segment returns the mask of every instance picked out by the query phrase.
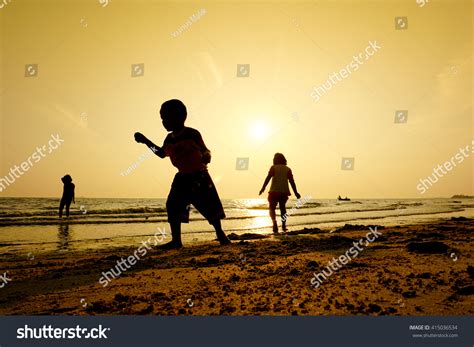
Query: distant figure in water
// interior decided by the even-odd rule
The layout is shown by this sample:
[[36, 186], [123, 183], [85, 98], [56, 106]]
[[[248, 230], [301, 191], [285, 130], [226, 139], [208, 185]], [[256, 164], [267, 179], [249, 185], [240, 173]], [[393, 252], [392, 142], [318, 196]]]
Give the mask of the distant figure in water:
[[276, 208], [279, 203], [281, 215], [283, 232], [287, 230], [286, 225], [286, 203], [291, 193], [288, 184], [290, 182], [294, 193], [297, 198], [300, 199], [300, 194], [298, 193], [291, 169], [287, 165], [287, 161], [283, 154], [279, 153], [275, 153], [273, 160], [273, 163], [259, 193], [260, 196], [265, 191], [266, 187], [270, 180], [272, 181], [268, 196], [270, 214], [273, 224], [273, 232], [278, 234], [278, 227], [276, 219]]
[[170, 157], [172, 163], [179, 171], [174, 178], [166, 204], [168, 219], [171, 228], [172, 238], [171, 242], [158, 247], [162, 249], [178, 249], [182, 247], [181, 234], [181, 223], [189, 223], [189, 211], [191, 203], [202, 214], [215, 229], [217, 238], [221, 245], [231, 244], [229, 240], [222, 229], [220, 220], [225, 218], [224, 210], [216, 189], [207, 169], [207, 165], [211, 159], [211, 153], [204, 143], [200, 133], [195, 129], [184, 126], [187, 115], [186, 106], [179, 100], [173, 99], [163, 103], [160, 110], [161, 119], [164, 127], [169, 133], [165, 139], [162, 148], [156, 145], [142, 134], [138, 132], [134, 134], [135, 140], [148, 146], [160, 158]]
[[64, 185], [63, 190], [63, 194], [60, 202], [59, 213], [59, 217], [62, 218], [63, 212], [64, 207], [66, 207], [66, 216], [69, 217], [69, 213], [71, 202], [75, 203], [75, 186], [72, 182], [72, 179], [70, 175], [66, 175], [60, 179], [62, 181]]

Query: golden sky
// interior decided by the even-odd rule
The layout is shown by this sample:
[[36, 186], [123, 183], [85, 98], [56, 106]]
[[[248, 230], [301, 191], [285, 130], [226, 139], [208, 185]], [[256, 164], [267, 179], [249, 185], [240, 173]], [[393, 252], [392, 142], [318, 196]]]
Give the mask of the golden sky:
[[[64, 143], [43, 157], [2, 192], [0, 196], [60, 196], [62, 189], [60, 178], [68, 172], [74, 178], [77, 197], [166, 197], [176, 170], [168, 159], [147, 156], [129, 175], [122, 175], [147, 149], [133, 140], [133, 132], [141, 131], [160, 146], [166, 134], [158, 114], [161, 103], [172, 98], [181, 99], [188, 107], [187, 125], [200, 131], [213, 156], [209, 169], [223, 198], [256, 197], [276, 152], [285, 153], [301, 194], [319, 198], [333, 198], [340, 194], [356, 198], [439, 197], [458, 193], [473, 194], [473, 93], [472, 2], [459, 0], [359, 1], [297, 1], [279, 2], [82, 0], [78, 1], [12, 0], [0, 9], [1, 68], [0, 73], [0, 177], [8, 175], [11, 168], [28, 159], [36, 149], [58, 134]], [[330, 75], [345, 68], [370, 42], [376, 42], [381, 48], [350, 74], [336, 83], [316, 102], [311, 96], [314, 87], [321, 86]], [[465, 146], [472, 146], [468, 156], [422, 195], [416, 187], [420, 179], [431, 175], [434, 167], [449, 160]], [[237, 77], [237, 64], [249, 64], [248, 77]], [[341, 170], [342, 158], [354, 158], [353, 170]], [[396, 123], [395, 119], [398, 110], [408, 110], [407, 122]], [[249, 158], [247, 170], [236, 170], [237, 158]], [[132, 78], [132, 64], [143, 64], [143, 74], [138, 76]], [[396, 30], [397, 17], [403, 17]], [[186, 24], [195, 13], [194, 21]]]

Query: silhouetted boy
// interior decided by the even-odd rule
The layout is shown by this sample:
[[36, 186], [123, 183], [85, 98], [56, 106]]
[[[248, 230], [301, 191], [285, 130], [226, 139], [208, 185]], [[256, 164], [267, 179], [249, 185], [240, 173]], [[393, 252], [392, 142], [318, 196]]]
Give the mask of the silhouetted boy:
[[62, 181], [64, 185], [63, 190], [63, 194], [60, 202], [59, 213], [59, 217], [61, 218], [62, 216], [64, 207], [66, 207], [66, 216], [69, 217], [69, 213], [71, 202], [75, 203], [75, 186], [72, 182], [72, 179], [70, 175], [66, 175], [60, 179]]
[[273, 232], [278, 234], [278, 228], [276, 220], [276, 207], [279, 203], [282, 221], [282, 229], [286, 232], [286, 202], [291, 194], [289, 188], [288, 183], [289, 181], [298, 200], [300, 198], [300, 194], [298, 193], [291, 169], [287, 165], [287, 161], [283, 154], [277, 152], [274, 156], [273, 163], [259, 193], [260, 196], [264, 191], [271, 178], [272, 181], [268, 196], [270, 214], [273, 224]]
[[221, 228], [221, 219], [225, 218], [224, 210], [213, 182], [207, 170], [207, 165], [211, 159], [211, 155], [204, 143], [199, 131], [184, 125], [187, 115], [186, 107], [180, 100], [172, 99], [163, 103], [160, 110], [163, 125], [169, 133], [165, 139], [162, 147], [157, 146], [142, 134], [138, 132], [134, 135], [136, 142], [146, 144], [155, 154], [161, 158], [169, 156], [172, 163], [179, 171], [174, 178], [166, 204], [167, 212], [172, 234], [172, 241], [159, 247], [163, 249], [182, 248], [181, 235], [181, 223], [189, 223], [189, 209], [191, 203], [202, 214], [215, 229], [219, 242], [223, 245], [231, 243]]

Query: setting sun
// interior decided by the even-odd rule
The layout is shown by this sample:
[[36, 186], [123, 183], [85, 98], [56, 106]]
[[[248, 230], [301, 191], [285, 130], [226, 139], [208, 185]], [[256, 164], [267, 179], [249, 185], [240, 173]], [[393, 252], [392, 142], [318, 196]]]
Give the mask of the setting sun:
[[249, 130], [251, 137], [257, 140], [262, 140], [269, 136], [269, 127], [267, 123], [263, 121], [259, 120], [258, 120], [253, 123], [250, 126]]

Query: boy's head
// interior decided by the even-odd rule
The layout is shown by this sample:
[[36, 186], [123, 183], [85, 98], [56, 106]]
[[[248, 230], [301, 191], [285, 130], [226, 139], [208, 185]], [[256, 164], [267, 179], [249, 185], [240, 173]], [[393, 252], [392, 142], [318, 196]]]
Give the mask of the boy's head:
[[176, 99], [172, 99], [165, 102], [161, 105], [160, 113], [162, 120], [163, 125], [167, 131], [173, 131], [181, 129], [184, 125], [187, 116], [187, 112], [186, 107], [181, 101]]
[[273, 160], [273, 164], [275, 165], [279, 165], [279, 164], [283, 165], [287, 165], [287, 161], [283, 154], [281, 153], [275, 153]]
[[63, 183], [71, 183], [72, 181], [72, 177], [68, 174], [63, 177], [61, 179]]

